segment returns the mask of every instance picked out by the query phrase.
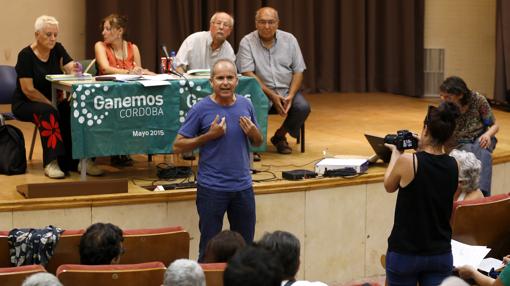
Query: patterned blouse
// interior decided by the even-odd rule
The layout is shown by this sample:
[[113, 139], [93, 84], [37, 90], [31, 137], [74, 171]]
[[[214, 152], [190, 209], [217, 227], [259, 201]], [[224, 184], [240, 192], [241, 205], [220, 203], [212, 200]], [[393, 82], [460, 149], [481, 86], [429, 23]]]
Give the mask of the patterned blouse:
[[491, 126], [495, 123], [495, 118], [491, 108], [486, 98], [477, 92], [473, 92], [472, 97], [468, 104], [468, 110], [460, 115], [456, 122], [456, 127], [454, 135], [458, 143], [471, 143], [480, 136]]

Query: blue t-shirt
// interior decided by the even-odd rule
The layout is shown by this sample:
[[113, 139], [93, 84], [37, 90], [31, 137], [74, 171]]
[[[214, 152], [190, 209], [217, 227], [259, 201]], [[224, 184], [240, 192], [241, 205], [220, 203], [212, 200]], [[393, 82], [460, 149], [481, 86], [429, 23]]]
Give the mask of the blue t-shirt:
[[236, 95], [236, 100], [234, 104], [229, 106], [223, 106], [216, 103], [209, 97], [204, 98], [193, 106], [189, 111], [183, 124], [178, 132], [181, 135], [187, 138], [192, 138], [205, 133], [209, 130], [211, 124], [217, 115], [219, 116], [218, 123], [225, 117], [226, 127], [226, 131], [225, 135], [200, 146], [200, 155], [198, 167], [198, 183], [202, 186], [213, 190], [231, 192], [246, 190], [252, 186], [252, 182], [250, 170], [249, 148], [250, 144], [247, 136], [240, 127], [239, 121], [241, 116], [248, 116], [258, 129], [258, 124], [256, 120], [254, 108], [250, 101], [240, 95]]

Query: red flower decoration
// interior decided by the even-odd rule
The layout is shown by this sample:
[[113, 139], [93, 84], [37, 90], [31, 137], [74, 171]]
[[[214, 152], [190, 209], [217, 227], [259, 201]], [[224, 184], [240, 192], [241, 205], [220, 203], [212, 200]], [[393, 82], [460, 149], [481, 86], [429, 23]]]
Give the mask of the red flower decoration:
[[49, 148], [56, 149], [57, 139], [62, 142], [62, 139], [58, 122], [57, 123], [53, 114], [50, 114], [50, 122], [44, 121], [45, 120], [40, 121], [40, 122], [42, 126], [45, 130], [41, 130], [41, 136], [44, 137], [49, 137], [47, 143], [47, 147]]

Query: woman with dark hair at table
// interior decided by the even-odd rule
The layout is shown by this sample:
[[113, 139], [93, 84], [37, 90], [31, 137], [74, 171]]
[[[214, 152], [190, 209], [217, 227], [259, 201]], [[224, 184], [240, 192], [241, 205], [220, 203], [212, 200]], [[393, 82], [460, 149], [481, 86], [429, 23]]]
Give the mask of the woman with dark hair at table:
[[[49, 74], [73, 73], [78, 67], [61, 44], [56, 41], [59, 31], [58, 21], [54, 17], [43, 15], [35, 20], [35, 41], [20, 51], [15, 68], [17, 73], [17, 84], [12, 103], [12, 110], [17, 119], [24, 121], [34, 122], [40, 131], [43, 153], [43, 163], [45, 175], [51, 178], [64, 178], [68, 171], [75, 171], [81, 167], [77, 160], [72, 159], [72, 146], [70, 126], [70, 106], [68, 101], [61, 96], [57, 98], [57, 106], [52, 105], [51, 83], [44, 78]], [[91, 160], [87, 160], [87, 174], [92, 175], [102, 175], [103, 171], [94, 165]]]
[[451, 239], [452, 231], [449, 223], [453, 204], [453, 199], [458, 183], [458, 166], [456, 160], [445, 152], [444, 145], [451, 137], [455, 129], [455, 123], [459, 113], [458, 107], [452, 103], [444, 103], [437, 107], [430, 107], [425, 120], [419, 143], [418, 151], [414, 154], [404, 153], [398, 150], [395, 145], [384, 144], [393, 151], [384, 178], [384, 186], [387, 192], [394, 192], [398, 190], [393, 229], [388, 239], [388, 249], [386, 257], [386, 273], [389, 285], [399, 285], [426, 286], [439, 285], [443, 279], [451, 275], [453, 260], [451, 249]]
[[455, 76], [451, 76], [444, 80], [440, 87], [440, 95], [443, 101], [455, 103], [460, 109], [460, 115], [457, 120], [456, 129], [454, 133], [454, 141], [452, 148], [463, 150], [474, 153], [477, 158], [481, 161], [482, 165], [480, 180], [480, 189], [485, 196], [489, 196], [491, 191], [492, 167], [492, 153], [497, 142], [495, 136], [499, 129], [496, 120], [489, 104], [486, 98], [480, 94], [469, 89], [463, 79]]
[[[124, 39], [127, 34], [127, 17], [115, 14], [111, 14], [102, 20], [101, 27], [103, 37], [103, 41], [96, 42], [95, 47], [95, 56], [98, 67], [98, 71], [100, 75], [111, 74], [154, 74], [153, 72], [142, 68], [140, 52], [137, 45]], [[110, 156], [112, 165], [119, 166], [129, 166], [133, 165], [133, 161], [129, 155]]]

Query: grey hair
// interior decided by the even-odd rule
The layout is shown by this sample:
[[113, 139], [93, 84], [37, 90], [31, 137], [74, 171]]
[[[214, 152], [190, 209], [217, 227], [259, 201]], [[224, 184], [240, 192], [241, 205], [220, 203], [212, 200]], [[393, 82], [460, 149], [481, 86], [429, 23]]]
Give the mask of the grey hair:
[[39, 272], [41, 273], [36, 273], [28, 277], [23, 281], [22, 286], [63, 286], [57, 278], [53, 274], [44, 272]]
[[263, 7], [259, 9], [256, 12], [255, 18], [256, 20], [260, 18], [260, 15], [262, 11], [267, 10], [271, 11], [274, 15], [277, 21], [279, 21], [279, 17], [278, 12], [277, 10], [271, 7]]
[[454, 157], [457, 161], [459, 166], [459, 188], [463, 191], [468, 192], [468, 193], [476, 190], [479, 188], [479, 184], [481, 169], [481, 161], [477, 159], [473, 153], [455, 149], [450, 152], [450, 156]]
[[171, 263], [165, 272], [164, 279], [164, 286], [205, 286], [205, 276], [203, 271], [200, 265], [195, 261], [187, 259], [178, 259]]
[[225, 62], [230, 63], [234, 68], [236, 76], [237, 74], [237, 67], [235, 63], [232, 60], [225, 58], [223, 59], [218, 59], [212, 66], [210, 70], [210, 78], [212, 79], [214, 77], [215, 73], [215, 69], [217, 65], [223, 62]]
[[55, 17], [46, 15], [40, 15], [36, 20], [34, 24], [35, 31], [41, 31], [45, 26], [50, 25], [59, 25], [59, 23], [56, 19]]
[[217, 12], [213, 14], [210, 19], [210, 24], [211, 24], [215, 21], [217, 16], [220, 14], [225, 14], [229, 16], [230, 20], [231, 23], [230, 23], [233, 28], [234, 24], [234, 20], [233, 16], [225, 12]]

